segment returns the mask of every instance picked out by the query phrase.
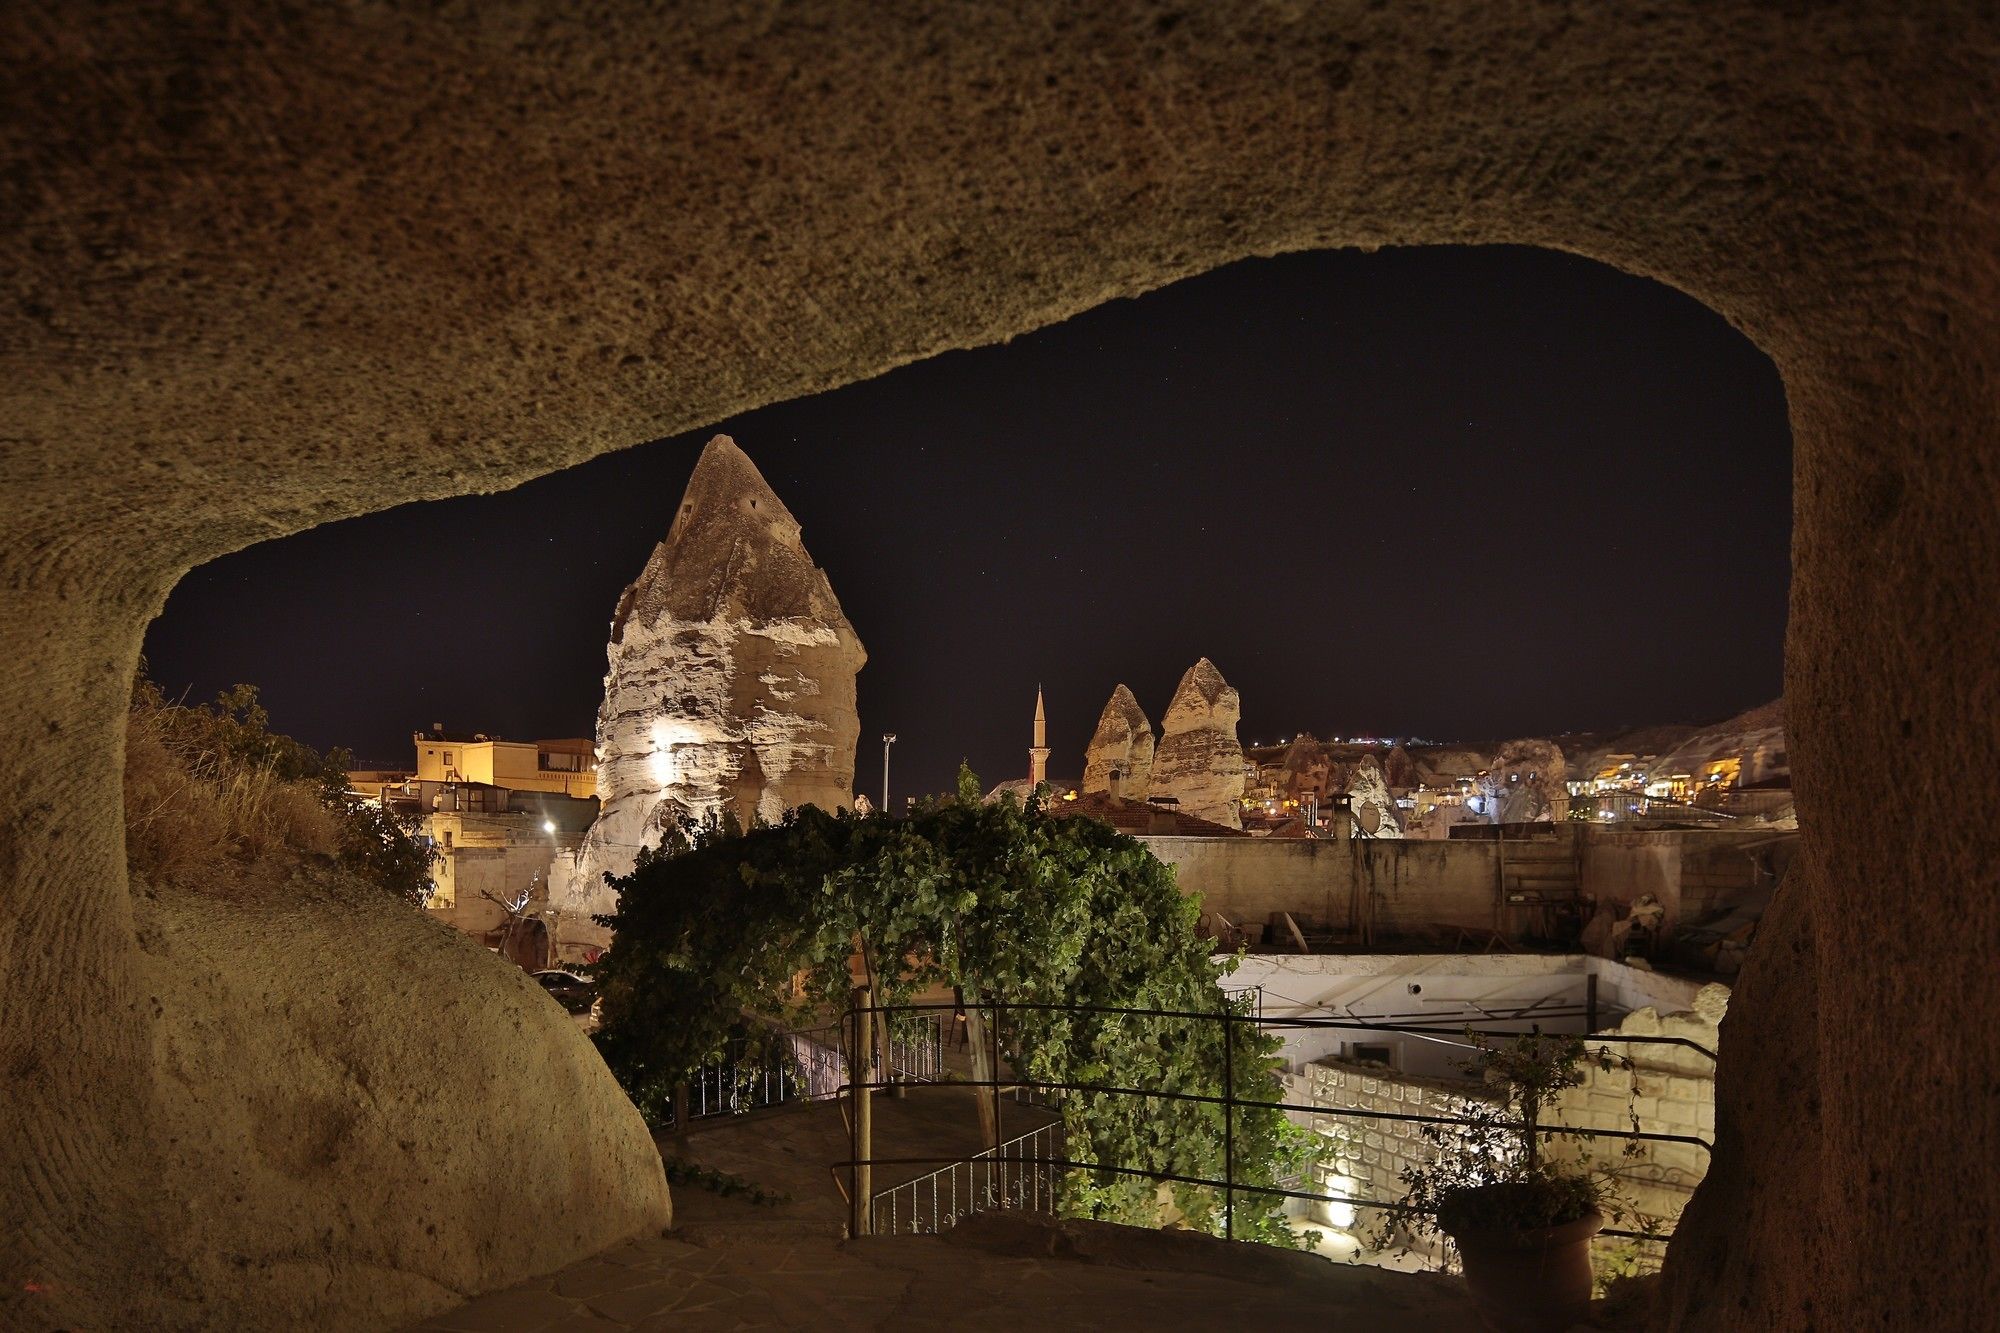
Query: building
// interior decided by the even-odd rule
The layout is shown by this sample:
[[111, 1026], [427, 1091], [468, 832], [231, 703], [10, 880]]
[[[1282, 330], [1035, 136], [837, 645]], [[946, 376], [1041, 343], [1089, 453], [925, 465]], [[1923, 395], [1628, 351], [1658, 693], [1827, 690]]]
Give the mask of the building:
[[541, 967], [556, 958], [566, 923], [549, 902], [549, 870], [557, 855], [576, 850], [597, 815], [594, 754], [589, 740], [512, 742], [480, 734], [457, 737], [438, 728], [414, 735], [415, 771], [359, 770], [348, 775], [351, 790], [417, 822], [417, 838], [434, 853], [427, 912], [527, 967]]
[[1012, 794], [1017, 800], [1025, 802], [1042, 784], [1047, 783], [1055, 800], [1074, 799], [1079, 789], [1078, 781], [1068, 779], [1049, 780], [1047, 773], [1048, 760], [1052, 752], [1047, 743], [1046, 713], [1042, 688], [1038, 685], [1031, 731], [1031, 744], [1028, 751], [1028, 773], [1025, 779], [1011, 779], [997, 784], [986, 795], [985, 800], [997, 800], [1004, 794]]
[[439, 726], [413, 737], [417, 754], [416, 778], [423, 781], [483, 783], [516, 791], [553, 792], [580, 798], [597, 797], [595, 744], [589, 737], [531, 741], [509, 741], [479, 733], [468, 735], [447, 733]]
[[[1436, 1152], [1417, 1116], [1457, 1118], [1495, 1093], [1470, 1075], [1475, 1049], [1465, 1034], [1472, 1027], [1503, 1043], [1511, 1033], [1588, 1034], [1588, 1047], [1607, 1056], [1585, 1062], [1580, 1085], [1558, 1091], [1540, 1108], [1543, 1124], [1583, 1132], [1544, 1138], [1545, 1152], [1607, 1176], [1616, 1196], [1639, 1215], [1623, 1225], [1655, 1224], [1669, 1233], [1705, 1172], [1714, 1135], [1714, 1079], [1721, 1021], [1730, 995], [1726, 987], [1575, 954], [1405, 955], [1358, 954], [1291, 956], [1252, 953], [1241, 961], [1230, 988], [1251, 993], [1250, 1009], [1281, 1037], [1284, 1099], [1294, 1107], [1288, 1118], [1313, 1136], [1311, 1175], [1324, 1200], [1300, 1204], [1302, 1220], [1334, 1233], [1322, 1253], [1357, 1258], [1384, 1231], [1380, 1206], [1401, 1202], [1407, 1185], [1402, 1174]], [[1652, 1243], [1629, 1258], [1644, 1270], [1656, 1267], [1663, 1247]], [[1633, 1130], [1674, 1137], [1633, 1141], [1615, 1136]], [[1595, 1247], [1609, 1256], [1622, 1247], [1607, 1237]]]

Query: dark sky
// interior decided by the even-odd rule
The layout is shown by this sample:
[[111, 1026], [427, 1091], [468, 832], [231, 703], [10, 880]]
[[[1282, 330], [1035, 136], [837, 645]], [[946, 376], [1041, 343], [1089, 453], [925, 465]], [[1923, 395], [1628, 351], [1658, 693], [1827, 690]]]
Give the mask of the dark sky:
[[995, 347], [948, 354], [873, 380], [616, 454], [503, 494], [407, 506], [254, 547], [191, 573], [146, 640], [154, 678], [201, 699], [237, 680], [259, 684], [279, 730], [381, 762], [410, 763], [410, 733], [433, 722], [517, 738], [591, 734], [614, 602], [666, 530], [701, 443], [717, 429], [734, 435], [787, 502], [867, 648], [857, 787], [880, 789], [880, 732], [896, 730], [896, 791], [943, 789], [963, 756], [989, 781], [1025, 774], [1034, 686], [1047, 685], [1054, 775], [1075, 775], [1099, 709], [1124, 680], [1157, 724], [1181, 672], [1205, 653], [1242, 693], [1246, 742], [1309, 731], [1474, 740], [1720, 717], [1778, 696], [1790, 536], [1790, 438], [1776, 369], [1715, 313], [1676, 291], [1568, 255], [1495, 247], [1306, 254], [1243, 262]]

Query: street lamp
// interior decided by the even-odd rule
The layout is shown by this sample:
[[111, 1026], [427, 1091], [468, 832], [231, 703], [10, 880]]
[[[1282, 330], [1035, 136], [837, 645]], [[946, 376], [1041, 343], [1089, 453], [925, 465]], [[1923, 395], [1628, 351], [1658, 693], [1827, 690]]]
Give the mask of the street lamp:
[[883, 792], [881, 809], [886, 818], [890, 811], [889, 803], [890, 799], [889, 772], [890, 748], [897, 740], [897, 735], [893, 732], [883, 734], [884, 763], [883, 772]]

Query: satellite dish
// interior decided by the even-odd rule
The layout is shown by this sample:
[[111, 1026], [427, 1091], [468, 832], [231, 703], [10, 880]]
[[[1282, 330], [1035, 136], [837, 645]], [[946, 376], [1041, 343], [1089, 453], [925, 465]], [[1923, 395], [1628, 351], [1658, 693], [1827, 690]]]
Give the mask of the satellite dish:
[[1365, 832], [1372, 835], [1378, 831], [1381, 825], [1381, 810], [1379, 806], [1372, 804], [1366, 804], [1361, 807], [1357, 814], [1357, 821], [1361, 829]]

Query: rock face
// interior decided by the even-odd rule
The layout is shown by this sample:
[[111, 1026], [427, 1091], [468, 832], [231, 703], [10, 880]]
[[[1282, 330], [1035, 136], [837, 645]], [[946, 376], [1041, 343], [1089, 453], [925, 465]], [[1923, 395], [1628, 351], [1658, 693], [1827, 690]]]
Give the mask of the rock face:
[[1181, 811], [1233, 828], [1241, 828], [1240, 802], [1245, 788], [1245, 756], [1235, 733], [1240, 716], [1240, 696], [1209, 660], [1203, 657], [1183, 676], [1163, 720], [1163, 732], [1154, 757], [1150, 795], [1176, 797]]
[[1551, 741], [1540, 739], [1520, 739], [1504, 743], [1477, 782], [1482, 801], [1481, 814], [1492, 823], [1542, 822], [1565, 819], [1568, 810], [1567, 767], [1561, 748]]
[[1399, 839], [1405, 836], [1400, 816], [1380, 765], [1371, 753], [1364, 756], [1353, 765], [1347, 776], [1355, 834], [1364, 837], [1390, 839]]
[[1115, 770], [1121, 774], [1120, 794], [1127, 799], [1142, 801], [1150, 794], [1156, 742], [1151, 724], [1130, 688], [1121, 683], [1117, 686], [1101, 714], [1087, 750], [1081, 790], [1085, 795], [1111, 791], [1110, 774]]
[[1284, 752], [1279, 783], [1283, 799], [1298, 801], [1302, 805], [1311, 800], [1322, 800], [1333, 787], [1335, 765], [1325, 746], [1309, 733], [1295, 738]]
[[1782, 698], [1695, 733], [1659, 759], [1654, 767], [1659, 773], [1686, 772], [1698, 775], [1718, 761], [1735, 761], [1741, 766], [1735, 781], [1746, 784], [1790, 781], [1789, 748], [1785, 730]]
[[565, 942], [601, 938], [603, 929], [582, 924], [588, 914], [608, 911], [614, 900], [602, 876], [628, 873], [641, 846], [659, 846], [665, 831], [685, 820], [777, 821], [787, 809], [812, 804], [832, 811], [851, 802], [857, 736], [856, 677], [867, 656], [828, 584], [803, 545], [799, 524], [732, 439], [718, 434], [703, 450], [667, 536], [621, 599], [612, 624], [604, 698], [597, 724], [598, 782], [602, 808], [557, 896], [565, 916]]
[[[176, 1151], [146, 1163], [153, 1189], [187, 1202], [187, 1224], [123, 1282], [110, 1286], [103, 1328], [398, 1328], [476, 1292], [529, 1279], [671, 1223], [668, 1183], [646, 1125], [580, 1029], [523, 971], [370, 884], [328, 868], [312, 868], [280, 884], [248, 878], [192, 890], [150, 887], [135, 899], [144, 991], [168, 1021], [157, 1051], [159, 1114], [174, 1128]], [[154, 1283], [178, 1298], [164, 1308], [147, 1291]], [[11, 1322], [0, 1308], [0, 1327], [54, 1327], [37, 1321]]]
[[1392, 790], [1408, 790], [1418, 785], [1420, 781], [1417, 765], [1403, 745], [1395, 745], [1388, 751], [1382, 762], [1384, 780]]

